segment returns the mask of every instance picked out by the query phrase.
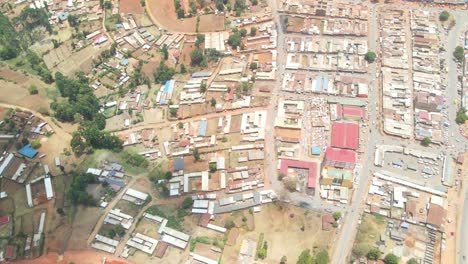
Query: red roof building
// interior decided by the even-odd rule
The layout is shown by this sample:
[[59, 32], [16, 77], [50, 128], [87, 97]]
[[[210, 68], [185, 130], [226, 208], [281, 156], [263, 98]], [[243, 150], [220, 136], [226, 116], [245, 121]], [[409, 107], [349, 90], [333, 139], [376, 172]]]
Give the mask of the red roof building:
[[353, 150], [341, 149], [335, 149], [337, 148], [328, 147], [325, 155], [326, 165], [338, 168], [343, 168], [352, 169], [355, 167], [356, 159], [356, 152], [352, 151]]
[[316, 181], [318, 173], [318, 169], [319, 167], [317, 163], [315, 162], [309, 162], [297, 160], [281, 159], [280, 173], [287, 175], [288, 168], [308, 169], [308, 188], [312, 188], [315, 189], [316, 187]]
[[331, 146], [334, 147], [346, 149], [350, 149], [357, 150], [359, 146], [359, 128], [358, 124], [354, 123], [344, 123], [334, 122], [332, 125], [332, 131]]
[[4, 254], [4, 258], [8, 260], [14, 260], [16, 257], [16, 250], [14, 246], [10, 245], [8, 245], [5, 249]]
[[0, 218], [0, 226], [6, 224], [10, 222], [10, 220], [9, 216], [3, 216], [1, 217]]

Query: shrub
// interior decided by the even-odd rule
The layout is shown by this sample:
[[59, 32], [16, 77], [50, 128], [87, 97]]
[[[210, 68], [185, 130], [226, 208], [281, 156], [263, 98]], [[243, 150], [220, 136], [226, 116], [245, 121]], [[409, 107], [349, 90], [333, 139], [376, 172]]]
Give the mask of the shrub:
[[30, 91], [28, 92], [32, 95], [38, 94], [38, 89], [35, 85], [31, 85], [28, 90]]
[[427, 137], [425, 138], [421, 141], [421, 145], [426, 146], [424, 147], [428, 147], [432, 142], [430, 138]]
[[457, 46], [454, 51], [453, 54], [454, 57], [457, 62], [461, 63], [463, 61], [464, 57], [464, 48], [460, 46]]
[[367, 255], [366, 255], [369, 260], [378, 260], [380, 258], [381, 254], [380, 250], [379, 250], [375, 248], [374, 248], [370, 250]]
[[387, 264], [398, 264], [399, 262], [399, 260], [397, 256], [391, 253], [390, 253], [386, 255], [384, 259], [384, 263]]

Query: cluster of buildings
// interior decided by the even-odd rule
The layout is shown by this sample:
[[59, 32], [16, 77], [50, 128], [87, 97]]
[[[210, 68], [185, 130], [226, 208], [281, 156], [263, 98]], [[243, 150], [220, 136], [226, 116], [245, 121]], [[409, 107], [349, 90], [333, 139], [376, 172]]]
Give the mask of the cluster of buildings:
[[408, 39], [410, 38], [408, 31], [409, 16], [407, 11], [390, 9], [386, 9], [381, 11], [378, 18], [381, 38], [381, 61], [382, 65], [381, 69], [382, 91], [382, 107], [384, 131], [387, 134], [399, 136], [405, 138], [411, 138], [413, 134], [413, 127], [412, 86], [409, 59], [410, 48]]
[[439, 53], [439, 35], [437, 14], [427, 11], [411, 10], [411, 28], [413, 36], [412, 59], [413, 70], [414, 104], [414, 117], [415, 125], [414, 130], [416, 139], [421, 140], [425, 138], [431, 138], [432, 142], [436, 143], [440, 143], [444, 142], [444, 127], [443, 123], [447, 120], [441, 112], [445, 107], [445, 87], [441, 82], [441, 77], [440, 75], [441, 69]]

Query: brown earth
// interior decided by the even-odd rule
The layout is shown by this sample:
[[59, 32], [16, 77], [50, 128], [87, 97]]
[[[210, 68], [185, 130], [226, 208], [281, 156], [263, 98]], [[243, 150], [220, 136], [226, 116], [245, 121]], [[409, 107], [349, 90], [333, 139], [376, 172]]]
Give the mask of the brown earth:
[[120, 3], [120, 13], [129, 14], [143, 14], [144, 12], [144, 7], [141, 6], [140, 1], [132, 0], [121, 0]]

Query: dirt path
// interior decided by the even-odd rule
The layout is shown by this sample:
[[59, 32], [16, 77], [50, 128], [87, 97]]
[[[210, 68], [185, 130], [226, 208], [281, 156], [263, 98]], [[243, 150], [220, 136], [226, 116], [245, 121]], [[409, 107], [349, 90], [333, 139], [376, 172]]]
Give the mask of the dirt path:
[[102, 264], [104, 259], [106, 260], [105, 264], [128, 264], [133, 263], [119, 258], [112, 255], [97, 251], [91, 250], [84, 250], [80, 251], [66, 251], [62, 256], [57, 253], [50, 253], [42, 256], [33, 260], [23, 260], [12, 262], [6, 262], [4, 263], [38, 264], [54, 264], [52, 263], [63, 264], [75, 263], [84, 264]]
[[168, 121], [153, 123], [147, 123], [138, 125], [134, 125], [130, 128], [125, 130], [115, 131], [117, 134], [122, 133], [126, 133], [138, 131], [144, 129], [150, 128], [157, 129], [169, 127], [172, 125], [176, 125], [180, 122], [194, 122], [199, 121], [203, 119], [209, 119], [214, 118], [223, 117], [227, 115], [238, 115], [252, 112], [258, 110], [264, 110], [265, 108], [263, 105], [258, 107], [243, 108], [227, 111], [219, 112], [215, 112], [202, 115], [184, 119], [172, 121]]

